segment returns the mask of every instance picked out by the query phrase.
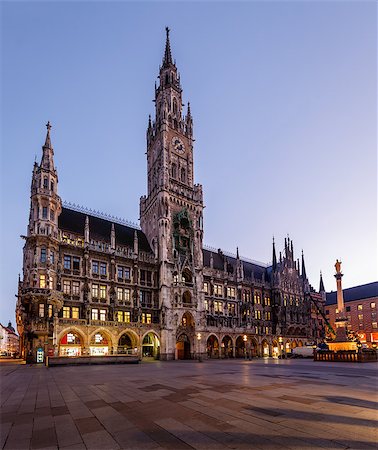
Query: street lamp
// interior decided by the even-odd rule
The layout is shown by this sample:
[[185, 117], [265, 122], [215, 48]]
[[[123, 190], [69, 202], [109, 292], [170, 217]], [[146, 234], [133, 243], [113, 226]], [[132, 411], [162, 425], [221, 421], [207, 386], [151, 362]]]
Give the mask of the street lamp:
[[247, 359], [247, 347], [246, 349], [247, 341], [247, 335], [243, 335], [244, 347], [245, 359]]
[[201, 337], [202, 337], [200, 332], [197, 333], [198, 349], [198, 362], [202, 362], [200, 349], [200, 345]]

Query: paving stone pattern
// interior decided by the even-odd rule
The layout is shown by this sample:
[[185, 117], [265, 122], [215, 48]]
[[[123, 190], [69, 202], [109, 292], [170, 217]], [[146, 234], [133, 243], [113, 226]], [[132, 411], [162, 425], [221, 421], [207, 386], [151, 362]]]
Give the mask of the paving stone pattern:
[[242, 360], [212, 361], [143, 362], [139, 365], [59, 367], [54, 368], [0, 363], [1, 385], [1, 448], [6, 449], [158, 449], [303, 449], [377, 449], [377, 364], [327, 363], [304, 360], [268, 360], [247, 361]]

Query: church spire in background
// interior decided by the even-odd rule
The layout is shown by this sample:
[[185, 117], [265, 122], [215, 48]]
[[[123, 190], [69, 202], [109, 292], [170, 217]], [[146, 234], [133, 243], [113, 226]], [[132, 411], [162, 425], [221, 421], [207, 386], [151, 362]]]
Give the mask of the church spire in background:
[[167, 27], [165, 28], [166, 32], [166, 38], [165, 51], [163, 61], [163, 67], [167, 67], [171, 65], [173, 65], [173, 63], [171, 51], [169, 35], [170, 29]]

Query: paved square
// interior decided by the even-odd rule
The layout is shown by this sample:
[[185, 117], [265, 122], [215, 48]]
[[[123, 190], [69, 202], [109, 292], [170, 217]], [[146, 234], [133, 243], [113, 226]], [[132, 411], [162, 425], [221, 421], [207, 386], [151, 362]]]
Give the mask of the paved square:
[[377, 448], [377, 364], [325, 363], [302, 360], [237, 360], [218, 361], [144, 362], [138, 365], [60, 367], [52, 368], [11, 364], [1, 364], [1, 447], [7, 449], [153, 449], [158, 448], [181, 449], [274, 449], [347, 448], [368, 450]]

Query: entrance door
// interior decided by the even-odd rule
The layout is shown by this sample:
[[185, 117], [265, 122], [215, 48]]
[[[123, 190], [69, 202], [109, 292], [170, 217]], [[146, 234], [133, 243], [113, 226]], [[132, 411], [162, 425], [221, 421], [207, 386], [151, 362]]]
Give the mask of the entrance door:
[[178, 340], [176, 344], [177, 355], [177, 359], [182, 360], [187, 359], [191, 359], [190, 344], [188, 337], [185, 335], [181, 335]]

